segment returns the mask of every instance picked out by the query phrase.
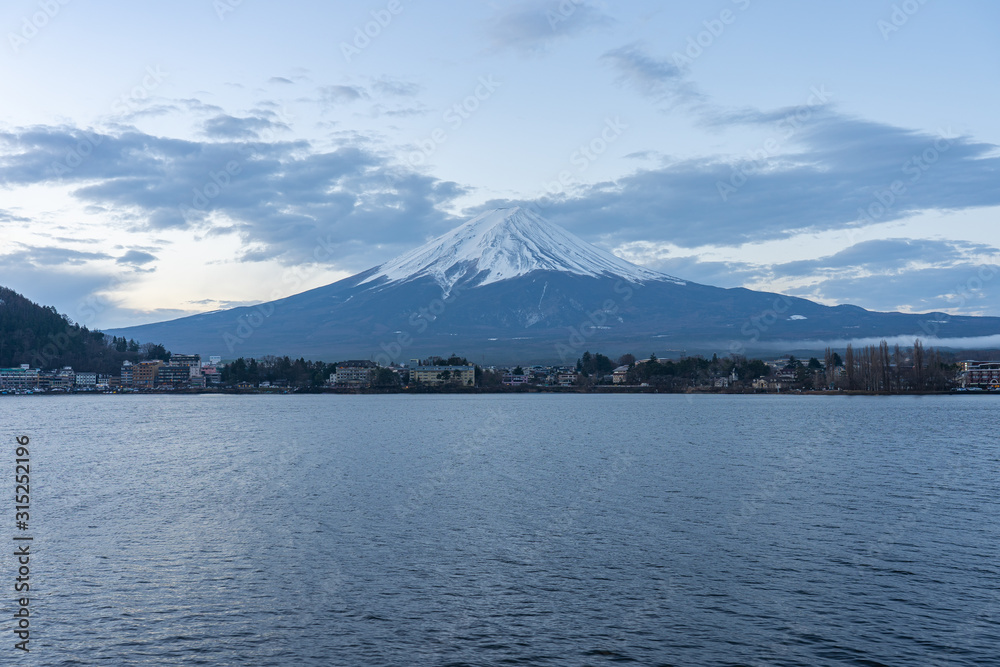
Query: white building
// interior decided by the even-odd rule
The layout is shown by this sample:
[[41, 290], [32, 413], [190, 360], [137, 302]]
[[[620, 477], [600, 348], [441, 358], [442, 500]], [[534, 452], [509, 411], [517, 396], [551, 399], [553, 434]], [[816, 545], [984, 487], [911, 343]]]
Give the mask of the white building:
[[57, 377], [58, 379], [58, 386], [69, 388], [73, 387], [76, 383], [76, 374], [72, 368], [68, 366], [62, 368], [58, 373]]
[[202, 367], [200, 355], [196, 355], [173, 354], [170, 360], [170, 365], [189, 367], [189, 378], [199, 378], [202, 374]]
[[558, 386], [567, 387], [573, 386], [576, 383], [578, 376], [575, 372], [571, 373], [560, 373], [557, 377]]
[[336, 363], [336, 373], [331, 376], [334, 386], [341, 387], [367, 387], [371, 386], [378, 368], [377, 364], [369, 360], [355, 360]]

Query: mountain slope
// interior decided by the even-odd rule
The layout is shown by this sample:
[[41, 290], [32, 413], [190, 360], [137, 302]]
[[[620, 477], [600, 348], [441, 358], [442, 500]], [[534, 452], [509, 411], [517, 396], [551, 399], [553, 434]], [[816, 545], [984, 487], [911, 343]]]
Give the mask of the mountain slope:
[[910, 338], [987, 336], [1000, 333], [1000, 319], [870, 312], [853, 306], [827, 307], [802, 299], [741, 289], [724, 289], [691, 283], [626, 262], [520, 209], [489, 212], [390, 262], [338, 282], [274, 302], [110, 332], [143, 340], [156, 340], [177, 351], [234, 357], [278, 354], [334, 361], [344, 358], [376, 358], [384, 362], [455, 352], [489, 363], [555, 361], [573, 362], [587, 347], [613, 354], [632, 352], [639, 355], [670, 350], [717, 352], [762, 350], [768, 344], [783, 340], [791, 350], [804, 341], [844, 341], [855, 338], [905, 336]]
[[536, 271], [552, 271], [584, 276], [614, 276], [638, 283], [650, 280], [669, 281], [684, 285], [681, 280], [630, 263], [592, 245], [563, 229], [520, 207], [499, 209], [482, 214], [444, 235], [379, 267], [361, 285], [383, 279], [391, 283], [405, 282], [430, 275], [447, 294], [456, 283], [464, 281], [471, 285], [480, 286], [524, 276]]

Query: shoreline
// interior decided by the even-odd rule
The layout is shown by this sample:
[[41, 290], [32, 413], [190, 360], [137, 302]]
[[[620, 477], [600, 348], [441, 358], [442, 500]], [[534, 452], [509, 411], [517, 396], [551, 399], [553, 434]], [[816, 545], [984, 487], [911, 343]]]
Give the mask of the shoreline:
[[957, 390], [897, 392], [876, 392], [860, 390], [797, 390], [780, 392], [752, 391], [723, 391], [701, 390], [670, 391], [651, 387], [622, 387], [600, 386], [585, 389], [569, 387], [495, 388], [413, 388], [381, 389], [373, 388], [333, 389], [329, 388], [288, 390], [270, 389], [202, 389], [123, 391], [70, 391], [19, 393], [0, 392], [0, 399], [7, 397], [102, 396], [175, 396], [213, 395], [240, 396], [265, 395], [283, 396], [322, 395], [509, 395], [532, 394], [574, 394], [579, 395], [602, 394], [649, 394], [743, 396], [975, 396], [1000, 396], [1000, 391], [980, 391]]

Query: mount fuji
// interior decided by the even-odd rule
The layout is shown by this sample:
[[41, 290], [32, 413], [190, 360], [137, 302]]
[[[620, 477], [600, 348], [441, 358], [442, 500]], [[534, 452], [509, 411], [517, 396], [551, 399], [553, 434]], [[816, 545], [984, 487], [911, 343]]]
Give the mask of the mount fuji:
[[1000, 318], [958, 317], [936, 312], [922, 315], [872, 312], [850, 305], [828, 307], [804, 299], [738, 288], [726, 289], [693, 283], [626, 262], [522, 208], [492, 210], [393, 260], [341, 281], [273, 302], [110, 331], [114, 335], [163, 343], [169, 350], [230, 358], [272, 354], [335, 361], [347, 358], [373, 358], [384, 363], [453, 352], [485, 363], [573, 363], [587, 349], [615, 355], [630, 351], [639, 356], [670, 351], [740, 353], [769, 349], [802, 350], [867, 338], [970, 338], [1000, 334]]
[[481, 286], [525, 276], [537, 271], [557, 272], [588, 277], [613, 276], [634, 283], [663, 280], [683, 285], [684, 281], [632, 264], [592, 245], [520, 207], [509, 209], [499, 209], [482, 214], [444, 235], [375, 269], [375, 273], [359, 284], [367, 284], [384, 278], [388, 283], [406, 282], [421, 277], [432, 277], [442, 288], [446, 296], [455, 285]]

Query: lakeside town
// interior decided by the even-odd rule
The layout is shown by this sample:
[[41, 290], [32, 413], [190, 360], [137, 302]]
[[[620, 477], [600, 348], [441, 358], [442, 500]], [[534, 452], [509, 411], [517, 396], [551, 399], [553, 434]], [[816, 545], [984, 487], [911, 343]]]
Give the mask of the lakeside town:
[[855, 350], [849, 345], [844, 356], [828, 349], [823, 360], [813, 357], [804, 361], [789, 355], [770, 360], [689, 356], [637, 359], [629, 353], [614, 360], [602, 354], [584, 353], [575, 365], [479, 366], [459, 356], [422, 358], [385, 366], [370, 360], [348, 360], [332, 364], [270, 356], [259, 359], [237, 359], [226, 363], [217, 355], [204, 360], [198, 354], [172, 354], [160, 348], [163, 358], [123, 362], [118, 375], [76, 370], [69, 366], [53, 369], [32, 368], [29, 364], [0, 369], [0, 395], [79, 393], [195, 393], [206, 392], [249, 393], [290, 393], [503, 392], [507, 391], [780, 393], [801, 392], [920, 393], [931, 392], [1000, 392], [1000, 361], [946, 361], [932, 348], [924, 350], [918, 340], [911, 349], [890, 351], [886, 343]]
[[586, 351], [573, 364], [572, 356], [557, 350], [561, 363], [505, 366], [474, 363], [457, 354], [405, 360], [378, 355], [379, 361], [359, 359], [331, 363], [271, 355], [225, 359], [221, 356], [173, 353], [160, 343], [136, 341], [91, 330], [8, 289], [0, 288], [4, 317], [0, 319], [0, 394], [123, 393], [306, 393], [557, 392], [698, 392], [731, 393], [845, 392], [881, 394], [1000, 391], [1000, 350], [954, 352], [925, 346], [918, 338], [909, 348], [887, 343], [825, 350], [821, 357], [797, 358], [789, 353], [766, 359], [751, 359], [741, 354], [703, 356], [687, 354], [685, 350], [662, 350], [662, 357], [627, 354], [612, 356]]

